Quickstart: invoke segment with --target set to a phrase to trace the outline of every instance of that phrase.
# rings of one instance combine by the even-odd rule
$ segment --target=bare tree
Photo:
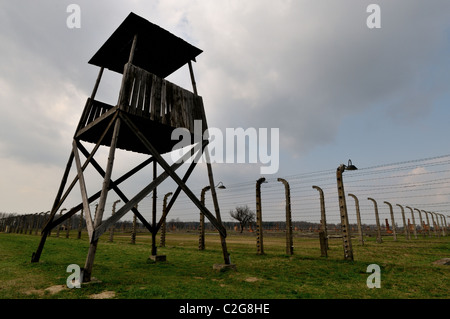
[[[238,221],[239,221],[240,227],[241,228],[240,233],[242,233],[245,227],[255,221],[255,214],[252,210],[251,211],[247,205],[243,206],[237,206],[234,211],[230,211],[230,216]]]

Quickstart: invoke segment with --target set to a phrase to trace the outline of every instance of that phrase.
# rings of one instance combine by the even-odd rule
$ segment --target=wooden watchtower
[[[173,150],[178,141],[170,139],[172,131],[177,128],[186,128],[194,138],[194,120],[200,120],[202,124],[201,134],[208,128],[202,98],[198,95],[191,63],[202,51],[156,25],[131,12],[122,23],[91,59],[88,63],[101,67],[91,96],[88,98],[72,141],[72,148],[67,165],[48,220],[43,230],[40,243],[32,258],[32,262],[39,261],[47,236],[52,229],[83,209],[90,241],[90,246],[83,274],[83,282],[90,281],[95,252],[99,238],[111,225],[131,210],[151,233],[153,238],[152,255],[156,255],[155,237],[177,197],[182,190],[218,230],[221,238],[224,262],[230,264],[225,240],[226,232],[221,220],[211,165],[208,160],[207,140],[198,139],[203,143],[192,144],[190,152],[185,153],[181,160],[170,165],[161,155]],[[137,204],[169,176],[176,182],[177,186],[163,216],[157,223],[154,209],[152,223],[148,222],[136,208]],[[185,184],[203,153],[206,157],[208,174],[215,211],[215,216],[208,210]],[[123,75],[117,105],[110,105],[94,99],[105,68]],[[148,155],[149,158],[116,180],[111,179],[116,148]],[[153,164],[154,179],[132,198],[127,198],[119,187],[121,183],[151,163]],[[193,87],[193,93],[164,79],[187,63]],[[97,194],[88,196],[83,172],[90,163],[104,180]],[[55,215],[78,182],[81,192],[82,202],[55,220]],[[114,215],[105,220],[103,218],[107,196],[111,189],[120,197],[124,204]],[[109,156],[104,170],[94,157],[101,145],[109,147]],[[191,161],[183,177],[177,175],[176,170],[192,157],[196,159]],[[71,184],[67,184],[69,173],[74,161],[76,166],[77,173]],[[98,199],[98,204],[94,218],[91,213],[90,204]],[[96,144],[90,152],[80,143],[82,141]],[[156,177],[156,164],[163,168],[163,173]],[[80,153],[87,159],[83,163]]]

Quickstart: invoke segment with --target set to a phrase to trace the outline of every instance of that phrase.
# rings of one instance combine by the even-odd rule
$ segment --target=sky
[[[94,54],[131,11],[204,50],[193,65],[199,94],[203,97],[209,126],[225,132],[226,128],[279,129],[279,140],[271,149],[279,149],[279,167],[274,174],[263,175],[269,179],[335,169],[350,159],[359,169],[449,154],[450,82],[450,2],[435,0],[364,1],[360,0],[327,1],[285,0],[208,1],[204,0],[125,1],[25,0],[18,2],[2,0],[0,7],[0,212],[24,214],[50,210],[70,152],[73,135],[85,103],[94,85],[99,68],[87,63]],[[215,181],[221,181],[226,185],[253,184],[261,176],[261,164],[218,163],[213,165]],[[120,75],[106,71],[96,99],[115,104],[120,86]],[[133,163],[139,163],[141,156],[119,153],[112,173],[119,177]],[[204,165],[199,165],[188,185],[197,190],[208,184]],[[188,68],[184,67],[168,77],[170,81],[191,90]],[[77,4],[80,9],[80,28],[70,28],[67,23],[69,4]],[[151,174],[139,176],[125,188],[130,197],[147,184]],[[378,3],[380,28],[369,28],[367,6]],[[102,182],[93,173],[88,185],[89,192],[98,191]],[[158,192],[160,198],[172,187],[163,185]],[[76,204],[81,200],[77,192],[67,205]]]

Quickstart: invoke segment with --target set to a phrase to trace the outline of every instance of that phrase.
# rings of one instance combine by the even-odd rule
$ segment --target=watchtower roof
[[[124,66],[128,61],[134,37],[137,33],[137,41],[136,48],[133,59],[133,65],[137,66],[162,78],[166,77],[190,61],[194,61],[197,56],[204,52],[180,38],[143,18],[131,12],[122,23],[89,61],[90,64],[105,68],[122,74],[124,70]]]

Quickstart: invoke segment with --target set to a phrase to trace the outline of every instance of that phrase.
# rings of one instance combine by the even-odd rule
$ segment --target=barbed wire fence
[[[397,235],[411,236],[414,230],[423,235],[432,236],[443,236],[449,234],[448,220],[450,213],[450,155],[437,156],[394,163],[382,164],[370,167],[360,167],[355,171],[344,172],[343,179],[345,189],[350,230],[353,235],[358,231],[358,225],[355,196],[358,200],[361,226],[366,233],[372,234],[376,231],[377,223],[373,202],[369,198],[377,202],[379,224],[384,235],[391,235],[395,228]],[[336,179],[336,169],[295,174],[286,176],[266,177],[266,182],[261,185],[261,198],[263,225],[264,230],[284,230],[286,211],[285,186],[277,180],[281,178],[288,182],[290,189],[290,199],[291,215],[294,231],[305,232],[319,232],[321,225],[321,212],[320,195],[315,186],[323,190],[324,207],[329,234],[340,233],[340,215]],[[218,195],[223,221],[231,229],[237,222],[228,214],[238,206],[249,206],[251,210],[256,211],[255,188],[257,178],[253,180],[231,184],[225,181],[226,189],[218,191]],[[17,233],[38,235],[46,222],[49,211],[22,215],[0,213],[0,231]],[[189,200],[180,195],[171,212],[172,224],[168,221],[167,226],[168,231],[183,223],[190,222],[189,227],[196,229],[199,225],[199,213]],[[80,222],[79,212],[66,223],[60,226],[61,230],[78,229]],[[143,217],[150,218],[152,209],[151,194],[148,201],[144,200],[139,204]],[[124,221],[116,225],[121,231],[131,231],[132,222]],[[211,199],[206,198],[205,205],[212,205]],[[200,195],[202,188],[192,190]],[[138,231],[145,229],[138,224]],[[106,205],[112,208],[113,202]],[[91,203],[92,208],[95,209],[95,203]],[[390,210],[392,205],[393,219]]]
[[[355,171],[345,172],[343,176],[350,224],[354,227],[357,223],[356,207],[353,199],[347,196],[351,193],[358,198],[361,218],[361,223],[370,227],[375,227],[376,223],[373,204],[366,198],[373,198],[378,202],[379,218],[386,229],[386,219],[391,223],[389,206],[383,202],[390,202],[393,206],[396,228],[403,228],[403,223],[400,205],[405,209],[405,220],[407,225],[413,223],[411,215],[406,206],[439,214],[439,224],[447,226],[446,219],[450,213],[450,155],[440,156],[361,168]],[[292,214],[292,221],[297,222],[307,222],[319,224],[321,219],[320,194],[311,186],[318,186],[323,190],[327,223],[338,226],[340,222],[340,216],[337,190],[336,169],[267,178],[261,187],[262,214],[264,222],[282,222],[285,218],[285,191],[282,183],[276,180],[281,177],[288,181],[290,188],[290,195]],[[226,190],[218,192],[219,199],[224,221],[233,221],[227,212],[238,206],[248,205],[252,210],[256,211],[255,189],[256,181],[257,180],[226,185]],[[180,210],[175,213],[181,220],[192,218],[192,211]],[[185,208],[189,201],[180,198],[178,205]],[[420,220],[416,210],[414,210],[415,219]],[[432,223],[430,227],[435,227]]]

